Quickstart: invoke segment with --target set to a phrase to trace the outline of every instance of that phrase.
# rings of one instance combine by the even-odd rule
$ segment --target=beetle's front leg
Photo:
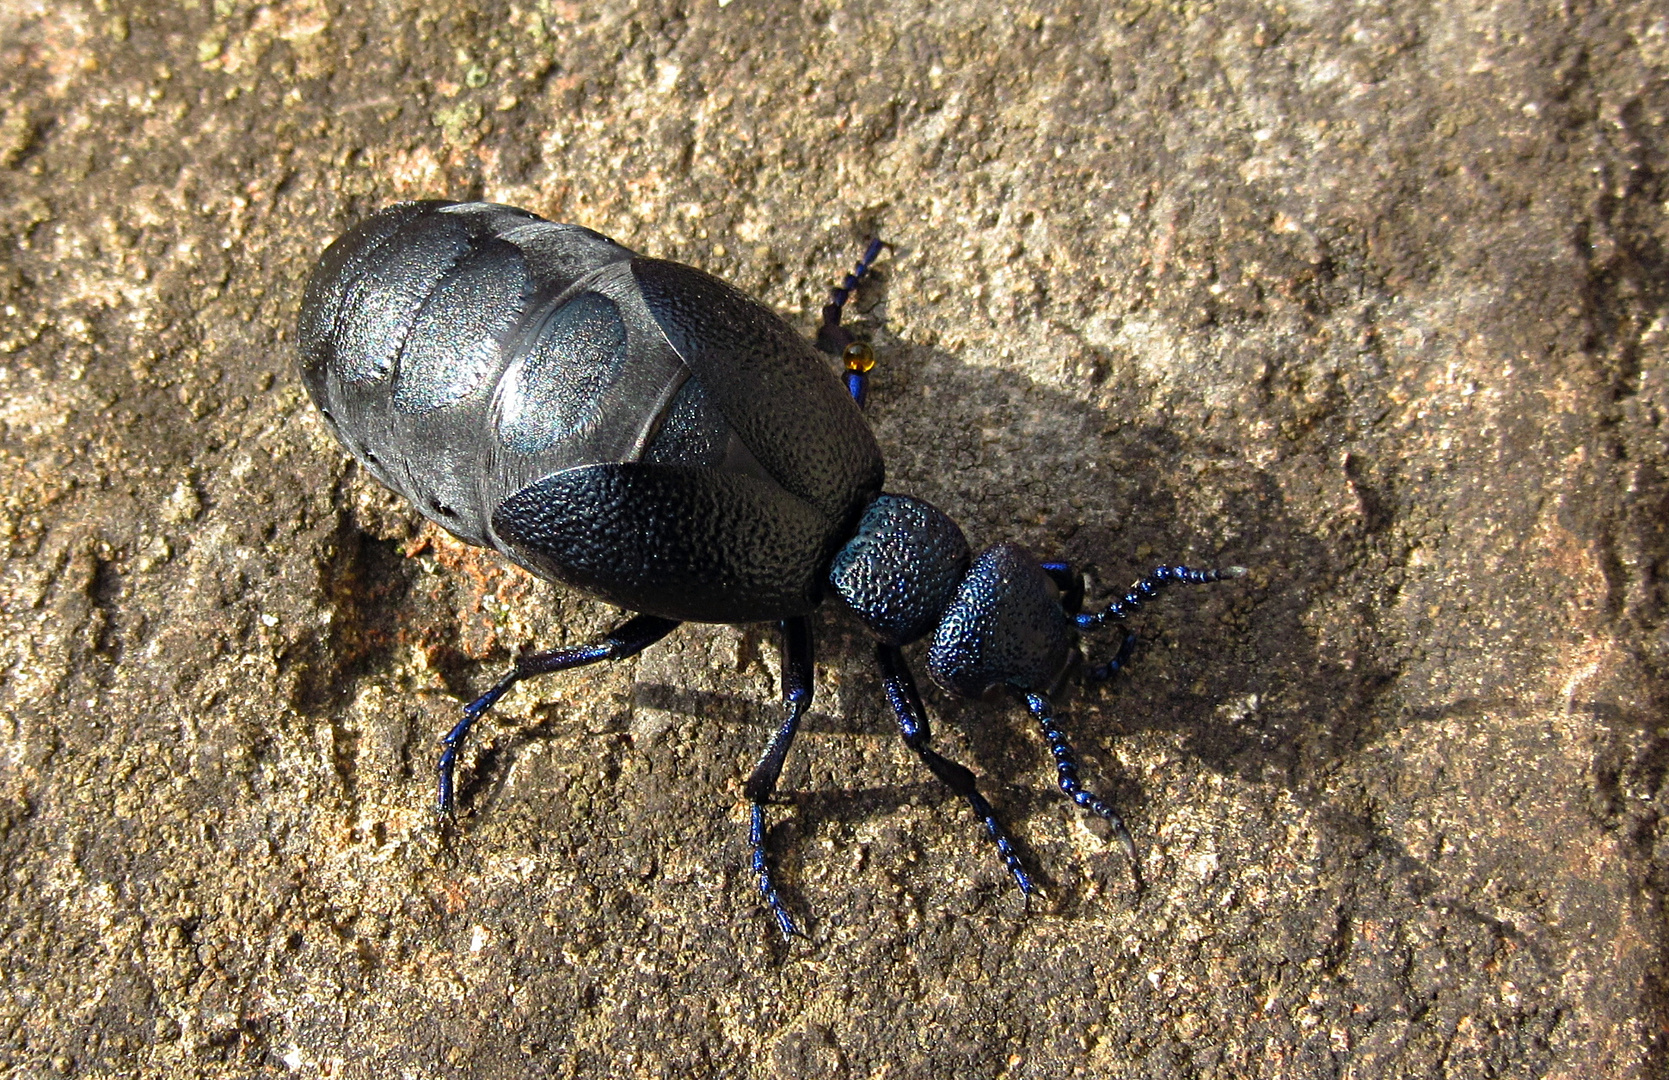
[[[974,774],[964,766],[941,756],[928,745],[931,735],[927,714],[901,650],[896,645],[878,644],[876,653],[889,703],[893,708],[905,743],[942,782],[958,795],[966,799],[984,826],[1001,859],[1023,895],[1028,897],[1036,890],[994,809],[979,791]]]
[[[752,864],[764,900],[786,938],[800,933],[781,899],[773,880],[765,848],[765,805],[775,790],[789,749],[801,720],[813,697],[814,666],[812,638],[807,618],[797,617],[781,622],[782,694],[785,716],[747,781],[744,791],[751,804],[750,841],[753,849]]]

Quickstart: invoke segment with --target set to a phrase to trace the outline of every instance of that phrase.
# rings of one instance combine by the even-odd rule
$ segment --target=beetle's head
[[[883,494],[872,502],[860,520],[856,536],[838,553],[831,570],[831,584],[880,640],[897,646],[932,635],[927,666],[933,679],[949,691],[976,698],[1003,687],[1045,692],[1058,682],[1076,654],[1076,633],[1071,617],[1079,596],[1065,595],[1055,580],[1022,545],[997,544],[973,558],[959,526],[931,504],[903,496]]]
[[[935,681],[947,689],[965,696],[986,696],[1002,687],[1047,693],[1059,682],[1076,655],[1076,634],[1058,585],[1024,546],[1005,542],[986,549],[973,562],[933,633],[928,656],[928,670]]]

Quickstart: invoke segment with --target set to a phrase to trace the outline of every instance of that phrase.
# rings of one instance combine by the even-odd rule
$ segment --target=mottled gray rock
[[[1264,4],[699,3],[346,6],[308,0],[140,5],[0,5],[0,611],[0,1062],[18,1077],[73,1076],[1641,1077],[1669,1070],[1664,962],[1669,346],[1669,28],[1660,3]],[[517,648],[579,639],[616,616],[441,537],[349,465],[306,404],[293,369],[294,316],[309,263],[333,236],[382,203],[417,195],[504,200],[725,276],[811,328],[824,291],[877,230],[895,245],[857,305],[881,356],[870,407],[894,488],[945,507],[979,547],[1004,538],[1092,564],[1110,588],[1163,559],[1250,565],[1251,578],[1173,598],[1148,617],[1134,675],[1063,703],[1086,776],[1126,811],[1151,887],[1133,896],[1121,852],[1054,791],[1041,740],[1016,709],[931,698],[941,748],[979,771],[1048,894],[1027,913],[973,821],[896,739],[854,620],[822,615],[817,703],[786,772],[773,835],[785,891],[811,939],[783,949],[747,875],[741,783],[775,713],[775,646],[766,628],[690,627],[632,664],[533,682],[482,727],[464,762],[464,818],[444,843],[429,816],[434,739]]]

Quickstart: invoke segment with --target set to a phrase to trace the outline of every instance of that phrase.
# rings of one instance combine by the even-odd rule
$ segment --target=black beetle
[[[637,255],[595,232],[500,204],[433,202],[397,204],[364,221],[329,246],[308,282],[299,320],[300,371],[308,391],[337,437],[375,476],[461,540],[494,548],[528,570],[638,613],[597,642],[522,656],[441,741],[438,808],[450,813],[457,751],[471,724],[523,677],[634,655],[685,622],[779,622],[785,715],[746,784],[757,885],[784,935],[797,932],[772,880],[764,843],[764,811],[812,692],[812,641],[807,616],[832,589],[873,632],[884,686],[908,747],[975,811],[1023,894],[1035,888],[972,772],[929,747],[929,722],[900,646],[930,636],[928,671],[944,689],[970,697],[1005,688],[1019,697],[1043,729],[1065,794],[1112,825],[1141,884],[1134,843],[1115,810],[1083,787],[1047,697],[1077,655],[1077,633],[1123,617],[1167,584],[1210,582],[1245,572],[1162,566],[1100,612],[1081,613],[1082,577],[1063,563],[1041,563],[1019,544],[997,544],[974,557],[958,525],[929,503],[882,491],[884,463],[861,409],[872,353],[840,323],[843,306],[883,247],[877,240],[829,299],[815,348],[769,309],[699,269]],[[1103,679],[1124,664],[1132,639],[1128,634],[1116,659],[1089,672]],[[845,387],[817,349],[845,358]]]

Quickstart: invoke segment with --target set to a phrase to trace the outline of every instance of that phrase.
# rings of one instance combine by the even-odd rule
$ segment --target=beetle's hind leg
[[[520,681],[531,676],[572,669],[603,661],[630,657],[664,637],[681,624],[676,621],[640,614],[595,642],[518,656],[511,670],[488,691],[465,708],[463,718],[440,742],[442,750],[437,767],[437,812],[444,817],[454,810],[454,774],[459,747],[473,724]]]
[[[799,933],[781,898],[773,880],[765,847],[765,805],[775,790],[788,752],[800,722],[813,697],[814,658],[811,632],[806,617],[796,617],[781,622],[782,694],[785,716],[746,783],[744,791],[751,804],[750,842],[752,847],[752,865],[762,897],[786,939]]]
[[[849,393],[861,408],[866,402],[868,374],[875,365],[873,351],[868,343],[857,339],[850,329],[840,324],[844,306],[866,276],[885,245],[879,238],[870,241],[862,257],[840,285],[831,290],[829,299],[821,311],[823,320],[816,337],[816,345],[822,352],[842,357],[844,365],[844,380]]]
[[[975,776],[966,767],[942,757],[927,745],[931,735],[928,718],[912,676],[899,647],[883,643],[877,646],[877,656],[889,702],[893,707],[906,745],[915,752],[933,773],[957,794],[967,799],[984,826],[1000,857],[1023,894],[1029,897],[1036,889],[993,808],[978,790]]]

